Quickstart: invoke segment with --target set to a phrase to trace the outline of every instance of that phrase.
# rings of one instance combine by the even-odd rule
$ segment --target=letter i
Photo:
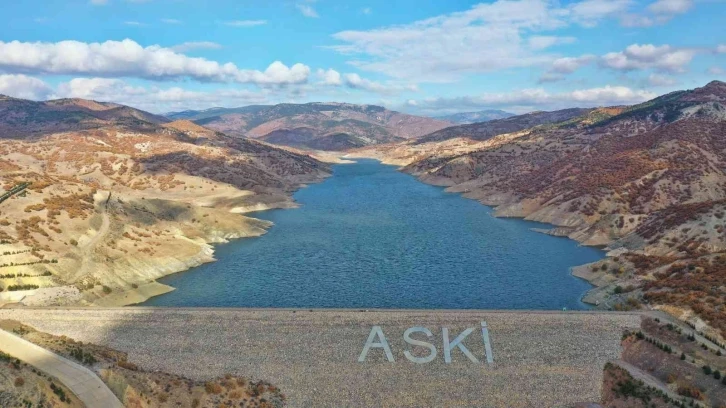
[[[485,348],[486,360],[488,364],[493,364],[493,355],[492,350],[487,323],[484,321],[481,322],[482,328],[482,336]]]

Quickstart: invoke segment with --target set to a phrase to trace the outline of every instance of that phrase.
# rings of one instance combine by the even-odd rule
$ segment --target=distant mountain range
[[[318,150],[343,150],[377,144],[396,142],[425,135],[453,125],[453,123],[437,119],[404,114],[373,105],[359,105],[343,103],[308,103],[300,104],[256,105],[237,108],[213,108],[201,111],[187,111],[166,113],[169,119],[189,119],[200,125],[234,136],[242,136],[263,140],[271,143]]]
[[[480,122],[486,122],[491,120],[502,119],[515,116],[515,114],[500,110],[482,110],[484,111],[470,112],[465,112],[441,116],[436,116],[433,118],[457,124],[468,124]]]

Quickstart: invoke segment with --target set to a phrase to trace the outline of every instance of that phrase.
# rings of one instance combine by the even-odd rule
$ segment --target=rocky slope
[[[377,144],[394,142],[417,137],[450,126],[450,122],[430,118],[414,116],[388,110],[380,106],[337,103],[309,103],[305,104],[282,104],[271,106],[252,106],[231,109],[215,108],[204,111],[187,111],[166,114],[171,119],[189,119],[200,125],[223,132],[230,135],[257,138],[271,143],[301,148],[337,151]]]
[[[528,128],[500,126],[501,121],[454,127],[409,142],[357,152],[404,166],[403,170],[431,183],[442,185],[497,208],[496,215],[527,218],[557,225],[552,233],[611,250],[610,257],[587,270],[588,279],[602,283],[602,307],[630,308],[642,303],[667,308],[703,329],[705,320],[713,329],[712,335],[726,336],[726,195],[726,83],[715,81],[695,90],[675,92],[635,106],[566,111],[552,123]],[[508,123],[525,123],[533,118],[531,114],[502,120]],[[504,133],[509,128],[515,133]]]
[[[248,211],[295,205],[289,195],[303,184],[318,181],[330,174],[328,166],[309,156],[274,147],[258,141],[230,137],[185,120],[173,122],[129,107],[78,100],[39,102],[2,98],[0,114],[0,176],[4,193],[0,196],[0,303],[21,301],[26,304],[71,303],[128,304],[169,289],[153,282],[159,277],[213,260],[210,243],[263,234],[268,223],[240,215]]]
[[[469,124],[481,122],[485,122],[498,119],[503,119],[517,115],[500,110],[483,110],[485,111],[467,112],[435,117],[437,119],[446,121],[457,124]]]

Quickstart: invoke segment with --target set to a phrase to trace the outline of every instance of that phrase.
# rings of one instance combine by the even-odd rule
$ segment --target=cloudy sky
[[[580,1],[502,0],[489,2],[397,0],[208,0],[28,0],[4,3],[0,27],[0,94],[39,100],[68,96],[123,103],[154,112],[288,102],[337,101],[378,104],[412,113],[432,115],[486,109],[502,109],[518,113],[536,110],[637,103],[673,90],[698,87],[714,79],[726,80],[726,0],[584,0]]]

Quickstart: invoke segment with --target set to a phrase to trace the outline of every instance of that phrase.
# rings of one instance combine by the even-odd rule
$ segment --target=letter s
[[[405,341],[411,345],[424,347],[430,350],[430,355],[423,357],[416,357],[407,350],[404,351],[405,357],[412,362],[420,364],[431,362],[436,356],[437,352],[436,348],[433,344],[423,341],[413,339],[410,337],[413,332],[421,332],[425,334],[429,337],[433,335],[430,330],[424,327],[413,327],[406,330],[403,336]]]

